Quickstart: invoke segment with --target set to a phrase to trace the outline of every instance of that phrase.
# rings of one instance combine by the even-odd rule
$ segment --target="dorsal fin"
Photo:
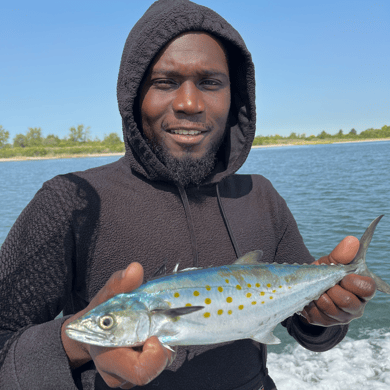
[[[164,264],[160,266],[155,272],[152,276],[151,279],[157,278],[161,276],[166,275],[166,264]]]
[[[263,251],[259,250],[257,250],[255,251],[249,252],[235,261],[234,264],[247,265],[254,264],[258,264],[261,259],[263,255]]]

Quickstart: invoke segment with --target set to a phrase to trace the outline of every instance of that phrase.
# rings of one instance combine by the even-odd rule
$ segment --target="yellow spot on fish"
[[[193,295],[195,296],[199,296],[199,292],[198,291],[194,291]]]
[[[270,299],[273,299],[273,296],[270,296]]]
[[[251,284],[247,284],[247,287],[250,288],[252,287]]]
[[[219,292],[223,292],[223,288],[220,286],[219,285],[218,290]]]
[[[231,315],[232,314],[232,310],[228,310],[228,315]]]
[[[260,292],[260,295],[263,296],[265,295],[265,292],[261,291],[263,292]]]
[[[224,280],[226,281],[224,282],[229,283],[229,280],[227,279]]]
[[[268,283],[267,286],[269,289],[271,286],[271,284]]]
[[[208,285],[204,286],[206,287],[206,290],[210,291],[211,289],[212,288]]]
[[[222,315],[223,314],[223,310],[221,309],[220,310],[219,309],[217,313],[219,314],[217,315]]]
[[[230,303],[233,301],[232,297],[227,297],[226,300],[229,304]]]
[[[262,301],[261,304],[264,304],[265,302],[266,301]]]
[[[172,303],[171,305],[171,302],[167,301],[167,303],[171,308]]]
[[[211,304],[211,299],[210,298],[206,298],[205,301],[206,304]]]
[[[258,303],[256,301],[252,301],[251,303],[252,305],[256,305]]]
[[[207,313],[204,313],[204,317],[206,318],[210,317],[210,313],[209,312],[205,312]]]
[[[248,298],[249,298],[253,295],[251,293],[247,293],[246,296]]]
[[[192,305],[191,303],[188,303],[184,306],[189,307],[193,306]]]
[[[244,305],[239,305],[238,309],[239,307],[239,310],[242,310],[244,307]]]
[[[180,295],[177,291],[174,295],[175,299],[176,298],[180,297]]]
[[[239,285],[238,285],[235,287],[239,290],[241,290],[243,288]]]
[[[256,287],[260,287],[261,285],[258,283],[256,283]]]
[[[271,291],[274,293],[277,291],[275,290]]]
[[[280,288],[282,288],[281,284],[279,287]]]
[[[293,287],[289,286],[288,289],[291,289]]]

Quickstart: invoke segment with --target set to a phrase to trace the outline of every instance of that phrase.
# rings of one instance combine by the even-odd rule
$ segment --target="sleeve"
[[[299,315],[295,314],[282,322],[282,325],[287,328],[288,333],[302,346],[309,350],[317,352],[324,352],[334,347],[344,338],[348,331],[349,325],[338,325],[330,327],[324,327],[312,325],[308,325],[299,320]],[[283,210],[281,219],[283,222],[282,235],[277,248],[275,259],[276,262],[281,263],[285,262],[302,264],[307,263],[311,263],[315,260],[306,247],[295,220],[285,201],[280,196],[279,209]]]
[[[71,212],[63,197],[45,184],[23,211],[11,229],[0,250],[0,389],[51,389],[55,387],[63,389],[77,389],[74,383],[66,354],[63,348],[60,333],[64,318],[56,318],[64,306],[70,294],[72,282],[72,252],[74,248],[70,217]]]

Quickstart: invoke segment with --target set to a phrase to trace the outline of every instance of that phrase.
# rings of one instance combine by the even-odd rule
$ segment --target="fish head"
[[[88,344],[106,347],[139,346],[143,344],[149,336],[150,322],[150,314],[146,306],[137,299],[124,298],[125,294],[121,294],[101,304],[69,324],[65,330],[67,336],[77,341]]]

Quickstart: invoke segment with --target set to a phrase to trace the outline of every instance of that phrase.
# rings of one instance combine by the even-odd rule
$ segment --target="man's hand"
[[[317,300],[310,303],[302,312],[306,320],[313,325],[328,326],[346,324],[363,315],[365,305],[374,296],[376,289],[376,285],[373,279],[369,277],[353,274],[349,274],[342,279],[338,284],[328,290]],[[348,264],[353,260],[359,248],[359,242],[357,238],[349,236],[340,242],[330,254],[321,258],[312,264]]]
[[[96,295],[87,307],[64,322],[61,333],[62,341],[70,362],[72,368],[78,367],[93,359],[96,367],[102,377],[109,387],[119,387],[123,389],[129,389],[136,385],[144,385],[148,383],[160,374],[168,364],[172,362],[174,358],[174,353],[163,347],[156,336],[149,338],[142,347],[133,348],[129,347],[122,347],[112,348],[102,347],[81,343],[70,338],[65,334],[65,329],[68,324],[86,313],[95,307],[118,294],[132,291],[140,286],[143,280],[143,267],[138,263],[131,263],[126,270],[115,272],[100,291]]]

